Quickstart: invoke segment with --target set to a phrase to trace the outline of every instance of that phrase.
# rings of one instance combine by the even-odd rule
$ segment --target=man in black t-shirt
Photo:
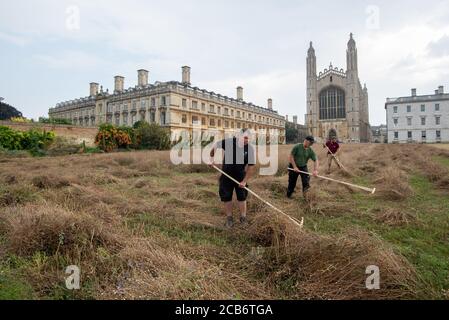
[[[254,166],[256,162],[254,148],[249,144],[250,132],[246,129],[242,129],[238,136],[233,138],[223,140],[216,143],[210,152],[211,162],[210,166],[214,164],[214,158],[216,150],[220,148],[224,150],[224,154],[222,170],[241,183],[239,185],[225,176],[221,175],[219,182],[219,193],[221,200],[224,204],[227,217],[226,226],[230,229],[234,223],[232,213],[232,201],[234,190],[236,194],[240,211],[240,222],[246,225],[246,216],[247,206],[246,201],[248,193],[244,188],[247,187],[248,179],[252,176]]]

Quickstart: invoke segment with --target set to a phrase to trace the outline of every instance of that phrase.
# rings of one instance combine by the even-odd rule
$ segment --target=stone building
[[[324,139],[332,135],[337,135],[339,140],[346,142],[370,142],[371,138],[371,134],[369,118],[368,91],[366,85],[362,88],[358,74],[358,57],[356,43],[351,33],[347,48],[346,71],[333,66],[331,62],[329,68],[317,74],[317,60],[314,49],[311,41],[307,57],[307,113],[305,117],[305,122],[310,133],[318,138]]]
[[[386,125],[382,125],[378,126],[371,126],[372,135],[372,139],[371,142],[374,143],[386,143],[388,142],[387,127]]]
[[[434,143],[449,142],[449,94],[444,93],[444,86],[439,86],[435,93],[430,95],[417,95],[417,89],[411,89],[411,96],[396,98],[388,98],[385,106],[387,118],[388,143]]]
[[[244,101],[243,88],[239,86],[236,93],[236,98],[229,97],[192,86],[190,77],[191,73],[191,68],[185,65],[182,69],[182,81],[158,82],[149,85],[149,72],[145,70],[138,70],[138,81],[137,86],[125,89],[125,79],[121,76],[116,76],[114,92],[105,91],[96,83],[90,83],[90,95],[87,97],[60,103],[49,110],[49,118],[59,118],[70,119],[73,124],[80,126],[97,126],[103,123],[109,123],[120,126],[131,126],[139,120],[145,120],[150,123],[156,123],[170,129],[172,140],[177,141],[183,133],[200,130],[202,135],[223,137],[227,135],[233,135],[242,128],[250,128],[257,134],[263,133],[272,138],[277,136],[279,143],[285,143],[285,119],[273,109],[273,99],[268,99],[267,106],[263,107]]]

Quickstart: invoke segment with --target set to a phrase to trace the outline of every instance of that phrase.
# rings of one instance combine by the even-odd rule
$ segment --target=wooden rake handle
[[[245,186],[244,189],[246,190],[258,199],[263,202],[271,208],[277,212],[287,217],[287,218],[301,229],[303,228],[304,222],[304,218],[300,219],[302,220],[300,221],[290,216],[279,209],[267,201],[262,198],[254,192]],[[235,179],[214,165],[212,165],[212,167],[225,176],[240,186],[240,182],[239,182]]]
[[[326,147],[329,152],[337,162],[338,166],[346,171],[347,171],[346,169],[341,162],[337,157],[329,148],[326,144],[325,144]]]
[[[371,188],[365,187],[350,183],[334,179],[331,178],[318,175],[317,177],[322,179],[334,182],[345,185],[363,190],[368,192],[372,194],[374,194],[376,190],[376,188]],[[312,176],[314,175],[308,172],[302,171],[299,170],[299,174],[300,173],[306,174]],[[294,172],[296,172],[294,169],[290,168],[287,169]]]

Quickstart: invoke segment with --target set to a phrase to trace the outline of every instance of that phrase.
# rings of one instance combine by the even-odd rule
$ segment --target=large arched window
[[[320,98],[319,103],[320,116],[320,120],[335,119],[341,119],[346,118],[345,103],[345,95],[344,91],[334,86],[331,86],[321,91],[319,98]]]

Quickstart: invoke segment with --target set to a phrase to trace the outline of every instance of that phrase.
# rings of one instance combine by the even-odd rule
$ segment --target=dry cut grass
[[[0,256],[3,261],[23,261],[17,270],[30,283],[40,298],[57,297],[72,297],[63,288],[65,266],[76,264],[81,267],[84,287],[75,297],[105,299],[327,299],[399,299],[416,297],[420,280],[413,266],[401,255],[376,234],[350,225],[342,233],[326,235],[313,230],[313,224],[307,223],[319,217],[331,220],[360,214],[354,200],[357,190],[313,178],[309,204],[299,199],[300,185],[293,201],[285,201],[288,155],[292,146],[281,147],[279,154],[279,170],[275,176],[254,177],[249,184],[252,189],[295,218],[306,217],[306,228],[301,231],[277,215],[272,214],[263,203],[251,196],[248,201],[249,227],[228,231],[223,228],[224,217],[217,193],[217,173],[202,165],[176,166],[170,163],[168,152],[138,152],[86,155],[38,159],[3,159],[0,174]],[[415,195],[409,184],[410,174],[417,169],[443,191],[447,189],[448,169],[430,160],[435,156],[445,156],[444,151],[422,152],[421,146],[343,145],[340,159],[351,175],[334,169],[330,177],[377,187],[379,192],[372,201],[392,200],[403,203]],[[384,208],[368,212],[376,222],[395,228],[416,222],[416,217],[401,210]],[[378,265],[382,271],[382,290],[370,291],[365,289],[366,269],[370,265]],[[326,152],[316,145],[316,151],[320,159],[324,159]]]

